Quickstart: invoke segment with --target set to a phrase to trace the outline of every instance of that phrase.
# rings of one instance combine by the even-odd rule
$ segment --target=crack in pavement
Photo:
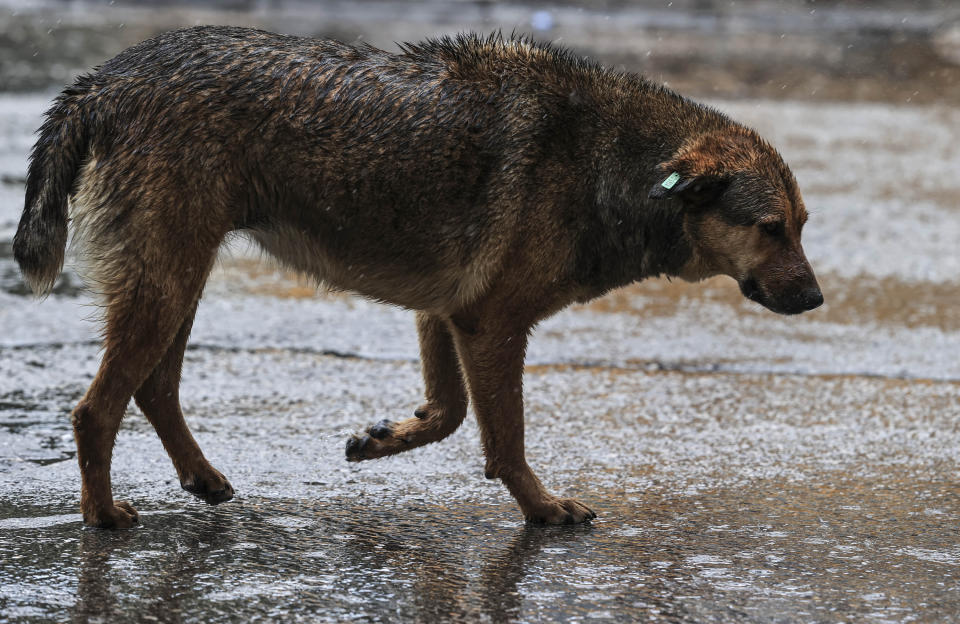
[[[824,371],[812,372],[800,370],[768,369],[739,370],[714,362],[676,362],[654,359],[634,359],[627,365],[598,360],[588,361],[536,361],[525,364],[526,371],[571,369],[597,371],[654,373],[659,372],[671,372],[700,375],[750,375],[831,379],[852,379],[857,378],[904,381],[929,384],[960,384],[960,377],[933,378],[906,374],[886,374],[867,371],[837,372]],[[374,362],[419,363],[419,358],[380,357],[344,350],[283,346],[247,347],[219,345],[208,343],[188,344],[187,352],[266,354],[264,353],[284,353]],[[100,341],[80,341],[0,345],[0,356],[6,351],[18,352],[71,347],[103,347]]]

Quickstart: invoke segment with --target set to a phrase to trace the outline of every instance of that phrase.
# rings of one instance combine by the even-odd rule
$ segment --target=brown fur
[[[61,266],[69,210],[87,278],[105,303],[105,353],[98,375],[72,415],[82,477],[82,509],[86,524],[126,528],[138,520],[131,505],[113,500],[109,472],[113,442],[129,398],[134,397],[169,452],[183,487],[213,504],[233,497],[231,484],[209,464],[184,423],[178,396],[182,358],[203,286],[224,236],[243,231],[280,261],[330,286],[416,310],[427,402],[407,421],[379,423],[347,442],[347,458],[356,461],[383,457],[443,439],[458,428],[471,401],[481,430],[488,477],[502,479],[529,520],[548,523],[579,522],[595,516],[584,504],[547,493],[526,461],[523,437],[522,373],[527,339],[535,323],[568,305],[650,276],[676,275],[692,281],[722,272],[737,279],[746,295],[781,313],[797,313],[823,301],[799,242],[806,214],[792,175],[775,150],[746,127],[634,75],[611,73],[557,49],[520,40],[464,37],[406,46],[401,54],[235,28],[204,27],[169,33],[133,47],[65,90],[49,112],[31,159],[24,213],[15,241],[16,259],[38,293],[48,292]],[[680,179],[670,190],[660,183],[674,171]]]

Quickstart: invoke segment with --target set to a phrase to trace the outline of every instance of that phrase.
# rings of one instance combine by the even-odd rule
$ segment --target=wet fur
[[[677,275],[690,279],[753,269],[760,261],[776,262],[790,244],[798,250],[804,212],[792,175],[769,144],[723,115],[631,74],[610,72],[552,46],[494,36],[463,36],[404,46],[400,53],[239,28],[201,27],[167,33],[128,49],[64,91],[49,111],[31,158],[24,212],[13,249],[26,279],[39,294],[49,292],[61,268],[69,215],[86,276],[105,304],[105,357],[96,379],[72,415],[83,482],[82,509],[88,525],[123,528],[137,521],[132,506],[112,500],[109,460],[116,431],[131,395],[157,429],[185,488],[214,503],[233,496],[229,482],[209,465],[184,424],[177,395],[182,357],[197,304],[219,245],[230,232],[245,232],[270,255],[324,284],[415,310],[428,400],[410,420],[379,423],[347,443],[350,460],[379,458],[444,438],[464,419],[469,395],[477,415],[487,459],[487,477],[503,479],[529,520],[552,523],[584,521],[595,514],[579,502],[549,495],[526,463],[523,447],[522,373],[527,337],[537,322],[568,305],[650,276]],[[751,198],[752,212],[739,215],[709,206],[732,185],[710,186],[707,182],[745,173],[759,180],[767,199]],[[790,223],[790,241],[741,241],[779,209]],[[650,192],[674,168],[684,174],[683,193]]]

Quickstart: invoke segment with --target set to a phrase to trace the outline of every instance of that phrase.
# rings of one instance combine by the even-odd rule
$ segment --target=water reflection
[[[134,617],[144,620],[179,622],[185,615],[189,620],[200,589],[219,574],[218,568],[229,562],[220,561],[216,554],[229,552],[235,541],[235,516],[231,513],[212,510],[210,514],[179,516],[178,512],[151,516],[150,528],[142,527],[127,531],[108,532],[82,528],[80,537],[76,604],[69,610],[73,622],[120,622]]]
[[[957,546],[955,490],[936,466],[905,475],[901,466],[875,475],[836,473],[809,483],[772,480],[744,488],[708,490],[682,495],[653,491],[634,497],[604,495],[601,519],[588,526],[542,528],[511,521],[509,501],[500,506],[420,504],[392,506],[372,499],[280,500],[254,497],[214,508],[191,503],[184,508],[155,511],[142,508],[143,528],[118,532],[81,530],[76,514],[0,520],[0,595],[12,617],[43,620],[116,621],[153,618],[163,621],[243,622],[258,619],[286,619],[498,622],[628,618],[688,622],[746,619],[773,621],[785,614],[817,622],[840,613],[852,619],[900,619],[921,613],[935,620],[956,613],[960,550]]]
[[[133,617],[171,621],[194,618],[204,612],[204,621],[242,621],[255,615],[323,613],[333,618],[400,619],[416,621],[514,621],[522,617],[526,589],[545,582],[543,550],[573,550],[596,530],[593,526],[535,528],[518,522],[507,529],[492,529],[497,513],[482,518],[467,510],[445,514],[441,520],[403,510],[377,510],[355,507],[310,506],[303,503],[247,500],[241,505],[142,513],[143,526],[132,531],[110,532],[80,529],[72,523],[54,528],[58,532],[81,531],[76,548],[76,602],[68,609],[71,621],[119,621]],[[55,567],[60,556],[53,547],[37,565]]]
[[[82,533],[79,544],[79,564],[77,588],[77,601],[71,610],[71,618],[72,622],[107,621],[116,620],[119,616],[116,598],[110,589],[108,581],[111,570],[111,555],[122,543],[128,543],[133,537],[129,531],[114,536],[89,530]]]
[[[542,527],[524,525],[504,548],[496,549],[485,559],[481,572],[481,584],[482,590],[480,598],[484,613],[494,622],[513,621],[520,618],[524,599],[523,593],[519,588],[523,581],[536,581],[542,572],[535,561],[547,547],[566,547],[594,531],[593,525]]]

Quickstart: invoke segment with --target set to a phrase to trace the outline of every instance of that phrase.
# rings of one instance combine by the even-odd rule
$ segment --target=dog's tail
[[[82,96],[87,91],[80,84],[66,89],[47,112],[45,121],[38,132],[39,137],[32,151],[26,181],[25,205],[13,243],[13,253],[26,282],[39,297],[50,293],[63,266],[68,230],[68,198],[72,191],[81,165],[88,152],[90,136],[89,119],[84,113]]]

